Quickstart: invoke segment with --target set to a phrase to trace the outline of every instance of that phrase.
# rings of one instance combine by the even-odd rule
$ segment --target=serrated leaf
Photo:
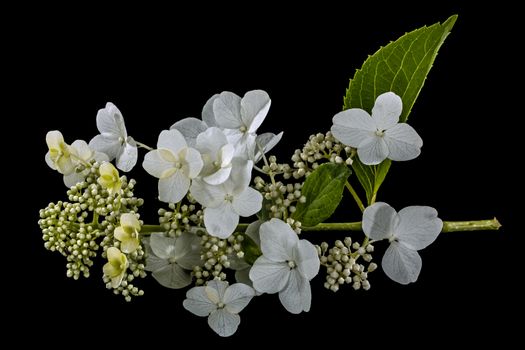
[[[403,109],[400,119],[401,123],[406,121],[431,68],[439,49],[450,32],[457,18],[457,14],[447,19],[443,24],[437,23],[428,27],[423,27],[406,34],[397,40],[380,49],[366,60],[361,69],[357,70],[346,92],[343,109],[358,108],[371,112],[373,106],[376,99],[380,94],[391,91],[400,96],[403,102]],[[379,165],[367,166],[356,160],[353,165],[355,173],[366,192],[369,205],[373,200],[390,167],[390,160],[386,160]]]
[[[307,227],[314,226],[330,217],[340,203],[347,178],[351,175],[351,170],[343,164],[325,163],[320,166],[309,175],[302,188],[302,193],[306,198],[306,202],[298,204],[292,218],[301,221],[302,225]]]

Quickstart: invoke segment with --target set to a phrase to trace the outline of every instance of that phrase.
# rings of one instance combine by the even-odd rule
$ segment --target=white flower
[[[311,298],[310,280],[317,275],[320,267],[320,261],[315,247],[306,240],[299,240],[296,234],[289,225],[278,219],[273,219],[262,224],[260,228],[261,250],[263,255],[256,260],[249,274],[254,286],[257,291],[268,293],[279,293],[279,298],[283,306],[290,312],[295,314],[310,310]]]
[[[81,140],[76,140],[70,146],[71,150],[74,155],[73,160],[75,164],[75,171],[74,171],[68,175],[64,175],[64,182],[67,187],[73,186],[80,182],[84,181],[91,170],[83,165],[90,163],[93,159],[98,162],[101,163],[109,160],[106,154],[96,151],[92,150],[85,141]]]
[[[120,218],[120,226],[116,227],[114,231],[114,236],[117,240],[121,242],[120,248],[123,253],[133,253],[140,246],[139,233],[141,229],[141,225],[138,219],[136,214],[132,213],[123,213]]]
[[[103,162],[99,168],[99,172],[100,176],[97,180],[98,184],[108,191],[109,194],[112,195],[119,193],[122,187],[122,180],[121,180],[117,169],[113,165],[112,163],[107,162]]]
[[[145,269],[152,272],[153,277],[162,285],[169,288],[177,289],[187,287],[191,282],[191,272],[195,266],[201,265],[200,250],[200,237],[185,231],[180,237],[167,237],[162,233],[153,233],[150,238],[147,246],[148,252]]]
[[[157,145],[158,149],[148,152],[145,157],[143,164],[144,169],[153,176],[159,178],[159,182],[158,187],[160,200],[169,203],[176,203],[183,199],[187,193],[192,179],[199,175],[203,165],[202,158],[197,150],[188,147],[183,135],[176,129],[170,130],[163,130],[159,136]]]
[[[55,131],[49,131],[46,135],[46,142],[49,150],[45,156],[45,160],[49,167],[59,172],[64,175],[68,175],[72,173],[75,169],[76,163],[73,158],[71,146],[65,143],[63,136],[60,131],[53,130]]]
[[[196,139],[196,148],[201,154],[204,164],[203,168],[200,175],[205,182],[211,185],[218,185],[223,183],[229,178],[232,167],[232,161],[234,153],[234,147],[230,144],[222,131],[216,127],[210,127],[205,131],[198,135]]]
[[[108,277],[111,281],[112,288],[118,288],[122,281],[126,271],[129,265],[126,255],[121,252],[118,248],[114,247],[107,248],[107,257],[108,261],[103,267],[103,271],[104,275]]]
[[[355,108],[349,109],[336,114],[333,118],[333,125],[331,129],[333,136],[346,145],[356,148],[360,159],[364,164],[371,165],[379,164],[387,158],[396,161],[404,161],[416,158],[419,154],[423,143],[421,138],[413,128],[405,123],[398,123],[402,110],[402,99],[392,92],[386,92],[377,97],[371,116],[364,110]]]
[[[187,299],[183,303],[184,308],[198,316],[204,317],[208,316],[208,324],[216,333],[223,337],[227,337],[233,335],[236,331],[240,323],[240,316],[237,314],[242,311],[248,304],[255,294],[253,288],[241,283],[237,283],[230,286],[225,281],[212,280],[204,287],[195,287],[189,290],[186,295]]]
[[[204,212],[204,220],[205,226],[209,234],[223,239],[229,237],[234,231],[239,221],[239,216],[248,217],[257,213],[262,207],[263,198],[260,192],[248,186],[249,184],[253,162],[235,159],[230,178],[225,183],[218,185],[210,185],[203,181],[198,179],[194,180],[190,191],[192,195],[199,203],[205,207]]]
[[[122,115],[116,106],[109,101],[104,108],[99,110],[96,118],[97,128],[101,134],[97,135],[90,141],[89,146],[93,149],[106,154],[110,160],[116,159],[116,165],[118,169],[127,172],[131,170],[136,164],[138,155],[137,146],[134,140],[128,136]]]
[[[256,151],[256,131],[264,120],[269,110],[271,104],[271,100],[266,92],[261,90],[254,90],[246,93],[242,99],[237,95],[231,92],[222,92],[213,102],[213,112],[215,121],[217,125],[225,130],[229,140],[235,147],[237,156],[243,157],[245,159],[254,159]]]
[[[407,284],[416,281],[420,273],[422,262],[417,250],[423,249],[433,242],[441,231],[443,223],[437,216],[437,211],[433,208],[426,206],[412,206],[404,208],[398,214],[389,204],[378,202],[365,209],[363,216],[362,226],[365,234],[372,239],[376,240],[389,239],[390,245],[382,259],[382,268],[388,277],[401,284]]]

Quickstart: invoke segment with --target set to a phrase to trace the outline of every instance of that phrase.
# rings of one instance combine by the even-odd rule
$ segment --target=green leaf
[[[371,112],[373,106],[376,99],[380,94],[391,91],[400,96],[403,102],[403,111],[400,117],[401,122],[405,123],[416,100],[435,59],[439,49],[450,32],[457,18],[457,14],[447,19],[443,24],[437,23],[428,27],[423,27],[406,34],[397,40],[380,49],[366,60],[361,69],[357,70],[346,92],[343,109],[358,108]],[[378,165],[370,166],[362,164],[359,160],[355,160],[353,166],[355,173],[366,192],[368,204],[372,202],[390,167],[391,162],[387,160]]]
[[[253,265],[255,261],[258,257],[262,255],[262,253],[260,249],[250,236],[244,234],[243,237],[244,238],[241,244],[244,254],[244,259],[248,264]]]
[[[309,175],[302,188],[302,193],[306,198],[306,202],[298,204],[292,218],[301,221],[302,225],[308,227],[314,226],[330,217],[337,207],[342,198],[342,194],[347,180],[351,173],[350,169],[343,164],[325,163],[320,166]]]

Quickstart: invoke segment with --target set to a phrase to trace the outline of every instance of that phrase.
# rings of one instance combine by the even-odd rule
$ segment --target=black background
[[[229,8],[203,5],[195,9],[82,9],[54,9],[54,15],[29,17],[18,23],[18,36],[9,36],[15,54],[8,70],[15,76],[10,91],[23,97],[14,116],[30,128],[30,181],[24,201],[24,229],[13,233],[15,261],[21,261],[5,289],[15,294],[14,324],[28,331],[46,335],[41,339],[66,344],[75,338],[95,343],[133,343],[136,339],[167,340],[174,346],[189,339],[196,344],[257,343],[279,344],[279,338],[294,342],[324,340],[327,346],[366,346],[382,339],[398,345],[409,343],[487,340],[505,341],[514,335],[508,314],[520,314],[518,254],[517,237],[522,231],[512,222],[519,206],[511,203],[521,187],[519,170],[513,170],[519,149],[512,142],[521,133],[512,121],[521,116],[511,89],[504,80],[511,77],[511,63],[518,59],[512,52],[514,43],[508,35],[517,25],[510,17],[511,10],[451,5],[424,5],[408,10],[399,6],[362,8],[350,3],[334,6],[300,4],[292,10],[263,6]],[[65,277],[65,259],[44,249],[37,223],[38,209],[66,197],[61,176],[48,168],[44,161],[46,131],[60,129],[69,143],[76,139],[88,140],[96,134],[95,114],[108,100],[116,104],[123,113],[130,136],[154,147],[159,132],[183,117],[199,117],[202,106],[211,95],[227,89],[241,95],[252,89],[266,89],[272,98],[272,108],[260,131],[286,132],[275,153],[284,161],[314,133],[329,130],[332,116],[340,110],[348,80],[369,54],[408,31],[443,20],[455,13],[460,15],[455,27],[443,46],[409,119],[425,142],[421,156],[412,162],[395,163],[378,197],[398,209],[411,205],[429,205],[437,208],[443,220],[487,219],[497,215],[504,227],[498,232],[443,233],[433,245],[421,252],[424,265],[418,282],[408,286],[396,285],[379,270],[371,275],[372,290],[354,292],[348,285],[335,294],[323,288],[324,276],[320,275],[312,282],[313,296],[311,312],[298,315],[287,314],[275,294],[256,298],[241,314],[242,323],[236,335],[224,341],[208,328],[205,318],[195,317],[182,308],[185,291],[174,291],[159,287],[153,279],[144,280],[145,296],[128,303],[106,290],[95,267],[89,280],[74,281]],[[154,224],[156,217],[156,181],[137,166],[130,174],[139,181],[135,193],[144,198],[143,217]],[[348,199],[337,212],[337,219],[359,220],[358,208]],[[317,243],[337,236],[309,233],[302,236]],[[384,246],[378,244],[375,259],[379,263]],[[15,252],[23,248],[23,259]]]

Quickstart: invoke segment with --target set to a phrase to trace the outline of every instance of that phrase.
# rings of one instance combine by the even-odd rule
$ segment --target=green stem
[[[498,220],[496,218],[489,220],[465,221],[443,221],[443,228],[442,232],[453,232],[476,231],[498,230],[501,226]],[[305,232],[344,231],[362,231],[361,222],[346,222],[344,223],[322,223],[312,227],[302,227],[302,231]],[[141,233],[146,235],[155,232],[164,232],[165,230],[159,225],[142,225]],[[239,224],[237,227],[236,232],[245,232],[249,224]]]
[[[347,180],[345,185],[348,190],[349,191],[356,202],[360,210],[363,212],[365,208],[361,200],[351,185]]]

